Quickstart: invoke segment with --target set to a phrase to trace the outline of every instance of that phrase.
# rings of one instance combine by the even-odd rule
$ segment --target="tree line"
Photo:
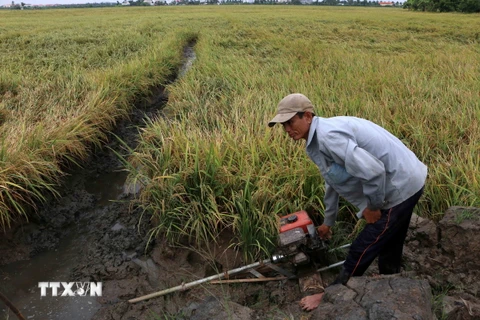
[[[408,0],[402,4],[399,2],[393,2],[393,6],[402,7],[405,9],[417,11],[440,12],[480,13],[480,0]],[[378,1],[356,0],[325,0],[321,1],[315,0],[310,4],[315,5],[335,5],[358,6],[379,6]],[[115,2],[88,3],[86,4],[73,4],[57,5],[54,7],[69,8],[96,7],[119,6],[122,4],[118,1]],[[127,2],[132,6],[138,6],[151,5],[143,0],[131,0]],[[15,4],[13,0],[10,9],[23,9],[29,7],[23,2]],[[279,0],[254,0],[254,4],[277,4]],[[177,4],[200,4],[199,0],[179,0]],[[228,4],[241,4],[243,0],[225,0],[221,3]],[[303,5],[301,0],[291,0],[289,4],[296,5]],[[156,5],[167,5],[166,0],[158,0],[153,3]],[[218,0],[206,0],[210,4],[215,4],[221,2]]]
[[[480,12],[480,0],[408,0],[404,3],[403,8],[412,10],[417,11],[442,12],[457,12],[472,13],[476,13]]]

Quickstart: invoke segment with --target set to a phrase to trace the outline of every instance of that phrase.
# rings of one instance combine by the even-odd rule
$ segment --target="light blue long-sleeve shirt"
[[[401,203],[416,193],[424,186],[427,174],[427,167],[396,137],[381,127],[367,120],[354,117],[342,116],[329,118],[314,117],[310,127],[306,148],[307,154],[318,167],[325,181],[326,185],[324,200],[325,206],[325,224],[330,226],[334,224],[337,216],[339,196],[344,198],[359,209],[357,216],[361,218],[363,210],[367,207],[371,209],[388,209]]]

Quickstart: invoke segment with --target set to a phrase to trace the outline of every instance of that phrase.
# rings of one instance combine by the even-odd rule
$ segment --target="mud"
[[[405,260],[410,270],[429,282],[437,299],[436,315],[440,319],[480,319],[480,285],[478,281],[480,274],[480,263],[477,257],[480,255],[480,208],[470,207],[451,207],[444,214],[442,218],[438,223],[418,217],[414,217],[411,222],[404,252]]]

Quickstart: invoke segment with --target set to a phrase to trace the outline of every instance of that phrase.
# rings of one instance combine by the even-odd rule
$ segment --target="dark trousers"
[[[403,247],[414,207],[418,202],[423,192],[423,188],[401,204],[386,210],[381,210],[381,218],[373,224],[367,224],[352,244],[342,270],[344,278],[340,282],[345,283],[350,276],[361,276],[366,270],[378,255],[379,274],[390,274],[399,273],[402,261]]]

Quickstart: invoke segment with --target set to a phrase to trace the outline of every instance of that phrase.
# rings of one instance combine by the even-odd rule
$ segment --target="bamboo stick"
[[[185,290],[189,288],[197,285],[203,283],[213,280],[219,279],[223,277],[227,277],[234,274],[265,264],[270,262],[270,259],[265,259],[265,260],[234,269],[208,277],[191,282],[167,289],[136,298],[128,300],[129,303],[134,303],[149,299],[167,294],[181,290]]]
[[[0,292],[0,300],[2,300],[12,311],[17,317],[20,320],[25,320],[25,319],[21,313],[12,303],[7,297]]]
[[[255,278],[240,279],[222,280],[215,280],[208,282],[211,284],[220,284],[237,283],[241,283],[260,282],[282,280],[288,279],[288,277],[283,276],[281,277],[275,277]]]

